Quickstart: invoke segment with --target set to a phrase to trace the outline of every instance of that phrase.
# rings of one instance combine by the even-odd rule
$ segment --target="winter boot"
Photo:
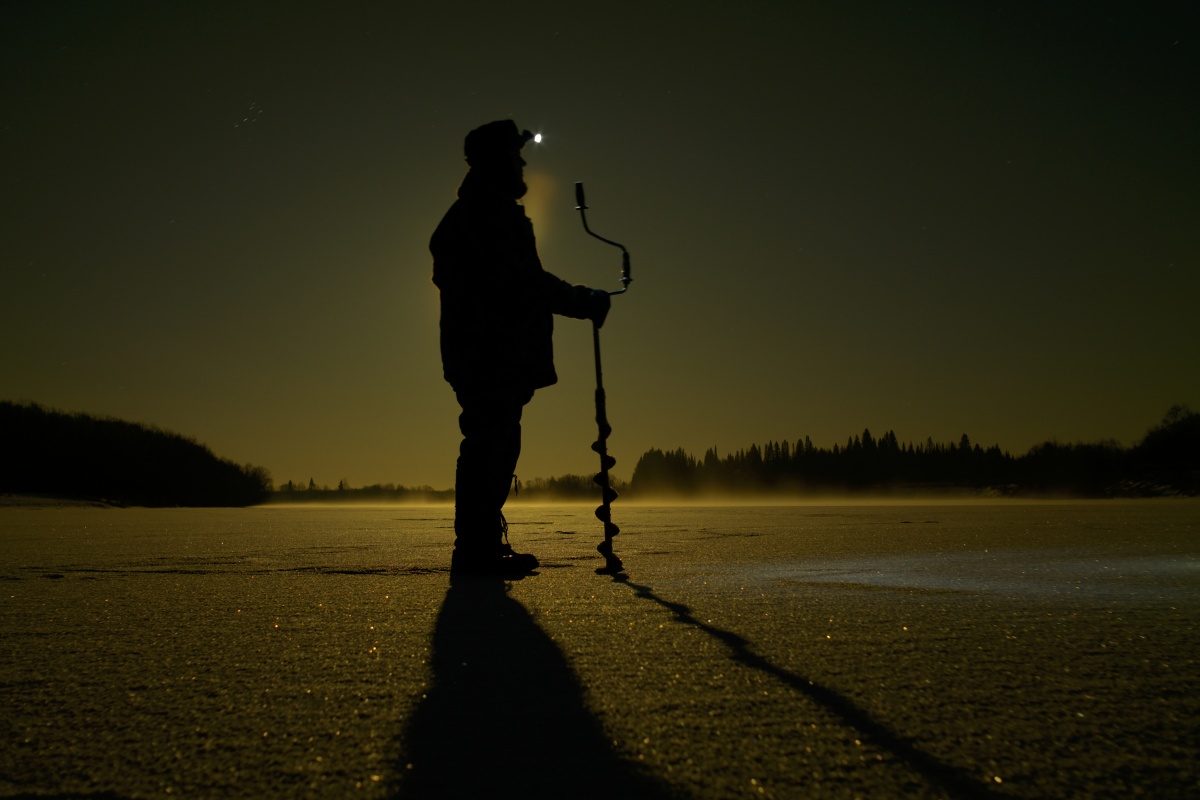
[[[498,535],[490,534],[482,541],[465,540],[460,536],[456,541],[451,562],[451,575],[482,575],[515,577],[531,574],[539,565],[537,558],[530,554],[517,553],[507,542],[507,523],[501,513]]]

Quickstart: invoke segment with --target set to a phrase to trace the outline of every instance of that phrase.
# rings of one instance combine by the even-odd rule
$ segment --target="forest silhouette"
[[[877,439],[867,430],[849,438],[844,446],[815,447],[809,437],[793,442],[773,441],[721,456],[711,448],[699,459],[684,450],[649,449],[638,459],[630,482],[612,479],[612,486],[627,499],[651,499],[660,497],[765,496],[782,498],[845,493],[914,493],[931,494],[965,492],[992,496],[1061,495],[1088,497],[1146,497],[1199,494],[1200,490],[1200,415],[1177,405],[1131,449],[1113,441],[1069,444],[1048,441],[1017,457],[993,444],[985,449],[963,434],[957,443],[901,443],[892,430]],[[353,488],[344,480],[334,489],[310,481],[305,485],[288,480],[272,497],[277,502],[450,502],[454,491],[380,484]],[[600,492],[592,476],[570,475],[513,482],[516,499],[535,502],[594,501]]]
[[[238,464],[218,457],[193,439],[147,426],[115,419],[47,410],[38,405],[0,401],[0,493],[92,500],[118,505],[165,506],[248,506],[267,500],[272,490],[270,474],[262,467]]]
[[[1196,495],[1200,489],[1200,415],[1177,405],[1132,449],[1111,441],[1088,444],[1044,442],[1018,458],[994,445],[985,449],[963,434],[958,443],[900,443],[892,430],[877,439],[867,430],[831,448],[816,448],[808,437],[793,443],[771,441],[722,457],[712,448],[698,459],[681,449],[667,451],[652,449],[640,457],[629,487],[634,495],[785,494],[895,490],[975,490],[997,495],[1064,494],[1090,497]]]
[[[1146,497],[1200,494],[1200,414],[1176,405],[1134,447],[1112,441],[1070,444],[1048,441],[1017,457],[995,445],[983,448],[965,434],[955,443],[901,443],[892,430],[877,438],[867,430],[829,448],[815,446],[809,438],[767,442],[721,456],[714,447],[698,458],[683,450],[650,449],[638,459],[630,482],[613,479],[613,487],[628,499],[764,496],[784,498],[846,493],[881,494],[909,492],[927,494],[964,492],[996,496],[1065,495],[1087,497]],[[345,480],[335,488],[290,480],[275,490],[267,469],[220,458],[193,439],[148,426],[113,419],[47,410],[37,405],[0,401],[0,493],[94,500],[119,505],[172,506],[245,506],[265,502],[453,502],[454,490],[378,484],[352,489]],[[518,501],[594,501],[600,492],[592,476],[569,475],[513,482]]]

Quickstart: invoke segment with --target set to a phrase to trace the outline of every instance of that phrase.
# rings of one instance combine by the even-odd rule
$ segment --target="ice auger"
[[[593,480],[601,488],[602,502],[595,512],[596,517],[604,524],[604,538],[597,548],[605,560],[605,566],[596,569],[597,574],[616,574],[623,570],[622,560],[613,551],[613,539],[619,532],[619,528],[611,520],[611,504],[619,494],[611,487],[609,471],[617,462],[607,452],[607,440],[612,430],[607,419],[605,394],[602,375],[599,326],[593,321],[593,338],[596,379],[595,401],[598,438],[591,447],[599,455],[601,468]],[[623,245],[594,233],[587,225],[583,184],[576,181],[575,186],[577,205],[585,231],[591,236],[621,249],[623,258],[622,274],[620,279],[621,289],[607,292],[611,296],[621,294],[627,291],[631,282],[629,253]]]

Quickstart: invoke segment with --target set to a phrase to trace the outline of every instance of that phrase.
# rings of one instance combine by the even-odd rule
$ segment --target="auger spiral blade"
[[[622,560],[613,552],[611,539],[607,539],[597,546],[597,551],[601,553],[605,560],[605,566],[596,568],[595,573],[602,575],[614,575],[622,572],[624,568]]]

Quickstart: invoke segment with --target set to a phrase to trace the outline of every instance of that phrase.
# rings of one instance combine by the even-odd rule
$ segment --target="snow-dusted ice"
[[[110,796],[411,797],[819,797],[1196,797],[1200,772],[1200,502],[1145,502],[666,507],[613,506],[627,574],[616,580],[594,574],[601,531],[589,508],[510,506],[512,543],[542,558],[540,573],[516,582],[449,581],[450,508],[264,508],[237,510],[54,508],[0,508],[0,720],[0,796],[105,793]]]

